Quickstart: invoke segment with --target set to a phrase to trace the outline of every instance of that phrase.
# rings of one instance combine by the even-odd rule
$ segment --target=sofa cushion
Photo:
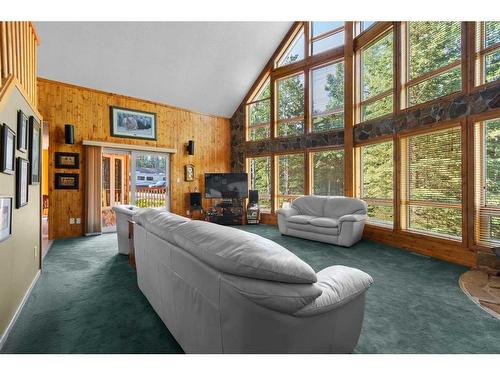
[[[329,218],[325,217],[317,217],[319,218],[314,218],[308,222],[311,223],[309,224],[316,226],[328,228],[334,228],[338,227],[339,223],[340,222],[336,219]]]
[[[143,227],[148,231],[169,242],[174,243],[173,237],[172,235],[174,230],[180,226],[190,221],[190,219],[169,212],[165,209],[151,208],[144,208],[136,211],[132,217],[135,222]]]
[[[273,310],[285,313],[293,313],[312,302],[321,295],[322,289],[315,284],[298,284],[280,283],[272,281],[253,279],[225,274],[220,281],[227,284],[248,299],[260,305]]]
[[[326,227],[322,227],[309,224],[301,224],[288,222],[288,227],[289,229],[298,230],[316,233],[327,235],[338,235],[339,231],[337,230],[340,228],[336,227],[330,228]]]
[[[296,223],[301,224],[307,224],[312,220],[316,218],[315,216],[305,215],[294,215],[287,218],[288,222]]]
[[[366,214],[367,210],[367,207],[365,202],[359,199],[346,197],[329,197],[325,203],[324,212],[323,216],[336,219],[348,214]]]
[[[177,245],[199,259],[219,270],[227,273],[252,278],[278,281],[288,283],[316,283],[316,274],[310,266],[288,250],[274,242],[257,235],[233,228],[202,221],[190,221],[177,227],[172,233],[173,239]]]
[[[295,199],[292,203],[292,207],[296,208],[300,214],[320,217],[324,216],[324,207],[326,202],[328,198],[323,196],[302,196],[304,197],[299,197]]]

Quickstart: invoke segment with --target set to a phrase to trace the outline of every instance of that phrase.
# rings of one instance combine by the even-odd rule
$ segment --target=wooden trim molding
[[[108,148],[117,148],[129,150],[143,151],[159,153],[169,153],[174,154],[178,151],[174,148],[155,147],[149,146],[133,145],[124,143],[108,142],[97,141],[87,140],[83,140],[82,143],[85,146],[94,146]]]

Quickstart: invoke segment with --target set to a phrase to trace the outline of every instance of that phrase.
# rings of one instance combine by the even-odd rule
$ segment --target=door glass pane
[[[283,202],[290,202],[295,198],[304,194],[305,189],[304,186],[305,179],[304,168],[304,154],[278,155],[278,207],[282,207]]]
[[[168,184],[167,177],[167,155],[149,154],[138,154],[135,159],[135,174],[136,178],[135,183],[135,205],[141,207],[166,207],[167,203],[167,188]]]

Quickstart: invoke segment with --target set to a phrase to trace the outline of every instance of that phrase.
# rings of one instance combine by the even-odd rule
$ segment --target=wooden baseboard
[[[33,280],[30,286],[23,297],[15,313],[7,326],[5,330],[0,338],[0,352],[8,337],[18,318],[25,304],[38,280],[40,276],[41,272],[39,269]]]

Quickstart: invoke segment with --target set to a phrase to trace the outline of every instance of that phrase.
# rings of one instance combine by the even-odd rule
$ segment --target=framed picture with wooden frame
[[[29,170],[29,161],[23,158],[19,157],[17,158],[16,167],[16,208],[20,208],[28,204],[28,200]]]
[[[79,154],[77,153],[61,152],[56,152],[55,155],[55,166],[56,168],[67,169],[79,169]]]
[[[6,196],[0,196],[0,242],[4,241],[12,235],[12,197]]]
[[[0,144],[0,172],[8,174],[14,174],[15,170],[15,147],[16,149],[15,139],[16,137],[14,131],[5,124],[1,125]]]
[[[22,152],[26,152],[28,148],[28,131],[29,121],[27,116],[20,110],[18,110],[17,123],[17,149]]]
[[[111,106],[110,109],[110,133],[112,137],[119,137],[139,139],[156,140],[157,138],[156,117],[156,113],[134,110]]]
[[[78,190],[79,188],[79,174],[73,173],[56,173],[55,176],[55,188],[58,189],[69,189]]]
[[[194,165],[190,164],[186,164],[188,165],[185,165],[185,181],[194,181]]]
[[[41,163],[40,159],[41,139],[41,127],[39,122],[32,116],[30,116],[29,121],[29,143],[28,156],[30,164],[29,183],[32,184],[38,184],[40,181],[40,169]]]

